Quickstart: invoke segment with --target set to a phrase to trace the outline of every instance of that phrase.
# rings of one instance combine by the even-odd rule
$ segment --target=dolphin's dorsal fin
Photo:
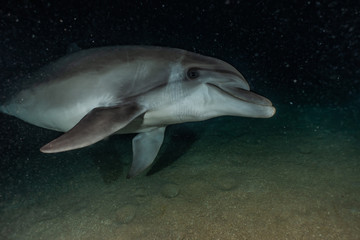
[[[116,132],[124,127],[137,117],[145,112],[145,109],[141,108],[135,103],[131,103],[113,107],[102,107],[96,108],[91,111],[85,116],[70,130],[58,138],[43,146],[40,150],[45,153],[54,153],[76,149],[88,146],[97,142]]]
[[[150,166],[156,157],[161,146],[163,142],[165,129],[167,127],[161,127],[155,129],[151,131],[140,133],[136,136],[134,138],[132,142],[133,146],[132,145],[133,151],[133,161],[129,172],[127,178],[133,177],[137,175]]]

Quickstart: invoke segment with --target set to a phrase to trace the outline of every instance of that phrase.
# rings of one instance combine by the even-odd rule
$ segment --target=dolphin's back
[[[55,62],[48,65],[41,69],[37,75],[37,77],[44,78],[51,78],[51,81],[59,80],[87,72],[99,72],[103,71],[112,66],[131,62],[137,60],[141,57],[143,51],[140,51],[139,47],[134,47],[117,46],[113,47],[107,47],[95,48],[84,50],[79,51],[61,58]]]

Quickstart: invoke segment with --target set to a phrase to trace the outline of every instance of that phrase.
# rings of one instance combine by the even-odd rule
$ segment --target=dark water
[[[88,2],[77,6],[47,1],[8,1],[0,8],[0,96],[2,101],[29,83],[28,74],[64,55],[74,47],[87,48],[111,45],[156,45],[181,48],[222,59],[234,65],[246,78],[254,91],[271,99],[278,111],[272,119],[255,119],[223,117],[202,122],[172,126],[167,129],[165,142],[157,161],[147,174],[129,180],[125,179],[131,160],[131,135],[113,136],[90,147],[69,152],[49,155],[40,153],[38,149],[60,134],[30,125],[9,116],[0,115],[0,239],[360,239],[360,125],[360,10],[358,1],[238,1],[226,0],[222,1],[183,1],[176,3],[145,1],[123,1],[119,4],[103,0],[99,6]]]

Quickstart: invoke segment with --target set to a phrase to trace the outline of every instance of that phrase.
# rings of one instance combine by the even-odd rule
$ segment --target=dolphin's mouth
[[[272,106],[272,105],[271,101],[264,97],[248,90],[243,89],[238,87],[223,85],[219,86],[211,83],[207,83],[210,85],[227,94],[232,96],[233,97],[249,103],[265,106]]]

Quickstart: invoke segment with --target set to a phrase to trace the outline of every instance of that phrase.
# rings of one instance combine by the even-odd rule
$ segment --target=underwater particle
[[[127,224],[131,222],[134,219],[136,211],[136,207],[134,205],[128,204],[127,204],[118,209],[115,213],[115,218],[116,222],[120,223],[121,224]]]
[[[216,187],[220,190],[225,191],[229,191],[235,189],[238,185],[238,184],[235,178],[229,177],[222,177],[221,179],[220,177],[216,183]]]
[[[313,151],[314,146],[310,144],[303,144],[299,146],[298,147],[298,152],[302,154],[311,154]]]
[[[141,204],[142,203],[147,202],[149,195],[145,188],[139,188],[137,189],[136,189],[133,195],[136,201]]]
[[[144,188],[138,188],[137,190],[136,188],[135,194],[134,192],[135,197],[145,198],[147,195],[146,189]]]
[[[179,189],[177,185],[176,184],[168,183],[163,186],[161,191],[162,195],[166,198],[172,198],[176,197],[179,193]]]

